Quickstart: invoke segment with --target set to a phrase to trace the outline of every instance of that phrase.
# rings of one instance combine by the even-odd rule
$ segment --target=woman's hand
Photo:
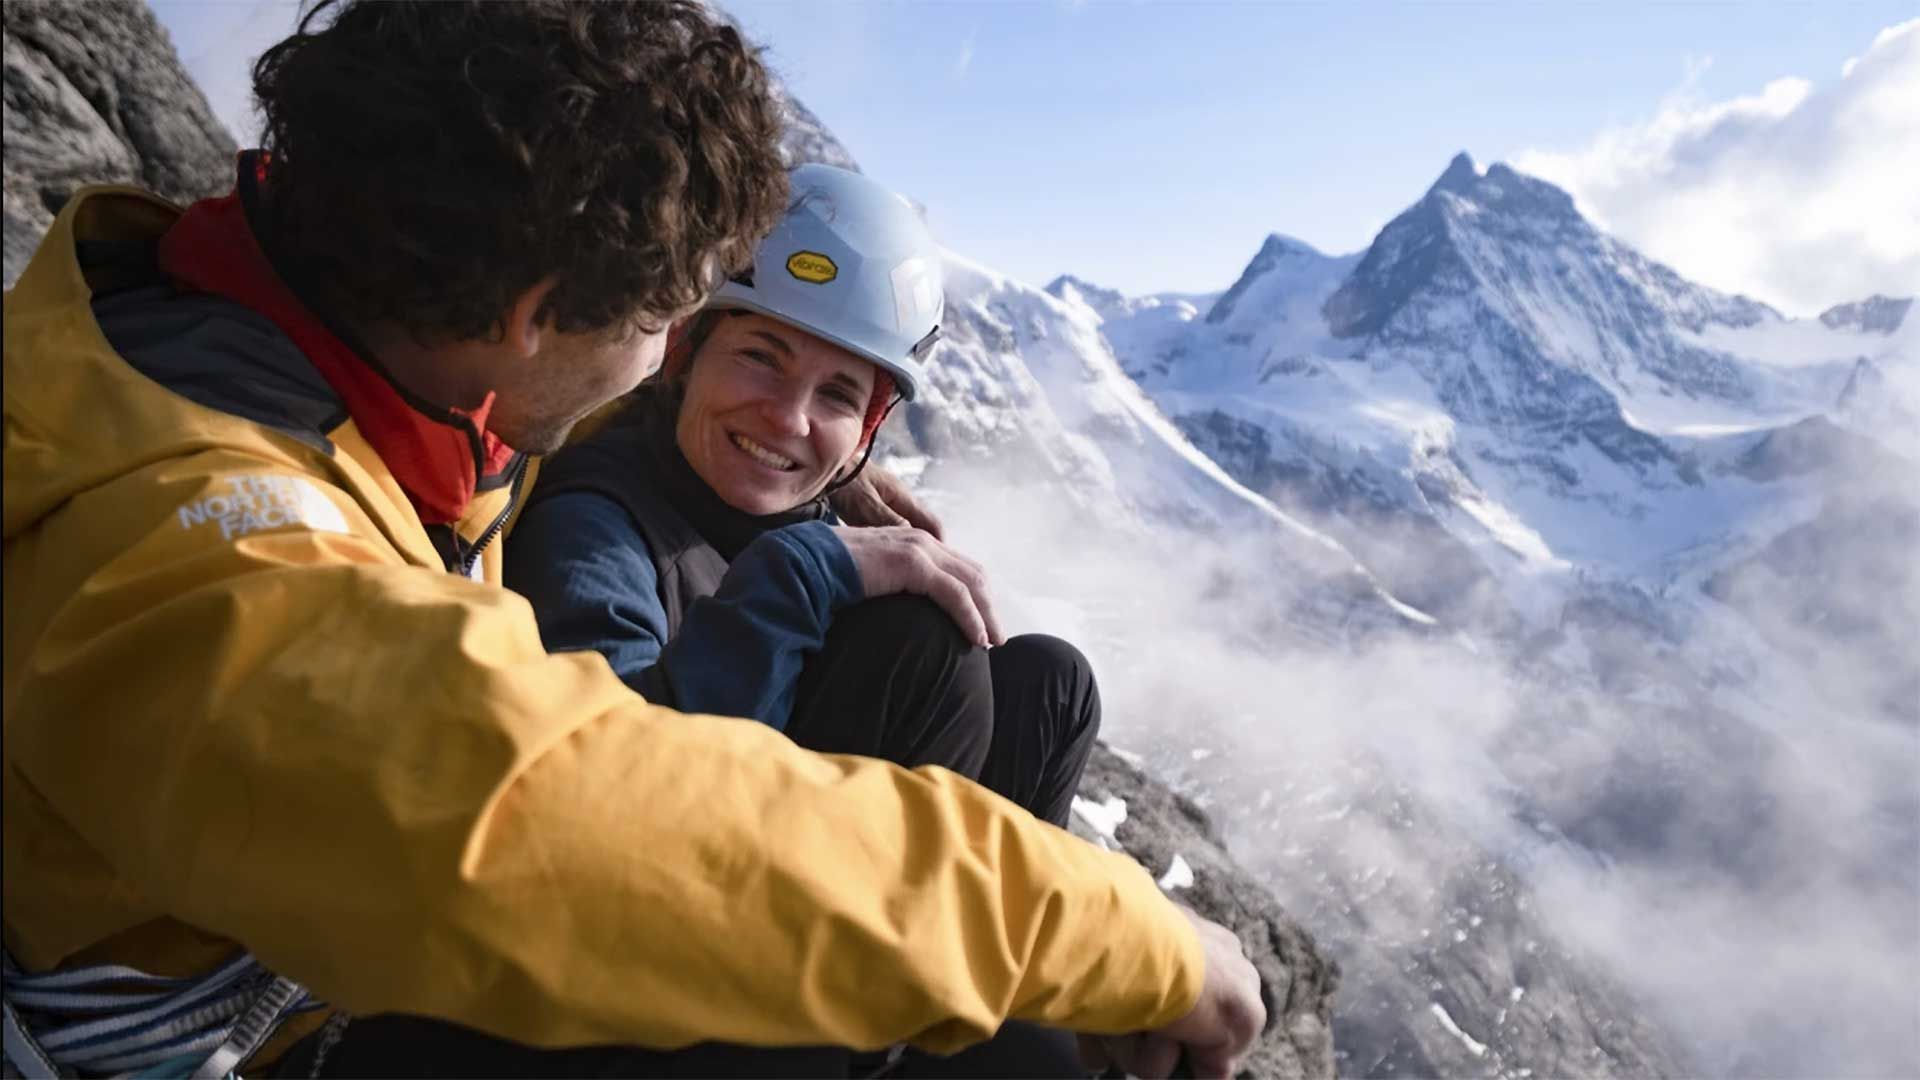
[[[984,648],[1004,642],[986,586],[986,573],[979,564],[954,550],[926,531],[911,526],[865,527],[842,525],[832,529],[853,557],[867,598],[903,593],[927,596],[947,612],[968,640]]]
[[[921,529],[938,539],[945,539],[939,519],[915,498],[900,479],[885,469],[869,463],[856,478],[835,492],[829,499],[832,508],[846,524],[858,526],[909,526]]]

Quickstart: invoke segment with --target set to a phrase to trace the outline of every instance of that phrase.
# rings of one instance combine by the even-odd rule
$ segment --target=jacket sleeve
[[[526,601],[505,590],[407,564],[347,493],[313,474],[291,473],[303,516],[277,528],[191,520],[185,508],[273,473],[275,463],[208,450],[78,494],[28,535],[9,538],[8,779],[66,834],[39,840],[84,852],[151,909],[243,943],[271,966],[349,1011],[424,1013],[544,1047],[615,1042],[670,1048],[701,1040],[878,1047],[900,1039],[945,1052],[989,1035],[1009,1016],[1083,1031],[1120,1032],[1167,1024],[1193,1007],[1204,971],[1196,935],[1137,864],[1079,841],[953,773],[805,752],[762,723],[680,715],[636,697],[595,653],[547,654]],[[32,659],[16,666],[13,648],[32,620]]]
[[[734,560],[715,595],[695,601],[670,640],[656,569],[645,541],[623,506],[592,492],[571,492],[543,500],[525,512],[507,555],[507,583],[532,603],[544,644],[551,652],[594,650],[606,657],[616,674],[650,701],[687,711],[757,719],[783,730],[791,716],[794,695],[806,658],[823,646],[833,614],[863,596],[858,572],[843,544],[820,521],[789,526],[758,537]]]

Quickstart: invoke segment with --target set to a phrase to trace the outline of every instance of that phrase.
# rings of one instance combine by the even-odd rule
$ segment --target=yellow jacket
[[[4,913],[7,947],[29,968],[111,959],[181,972],[238,944],[341,1009],[436,1016],[540,1046],[619,1042],[671,1048],[701,1040],[876,1047],[903,1040],[946,1051],[987,1036],[1007,1017],[1102,1033],[1161,1026],[1191,1009],[1203,974],[1198,942],[1180,914],[1131,860],[1090,847],[952,773],[804,752],[761,723],[675,714],[632,695],[596,653],[545,654],[529,606],[498,585],[497,543],[484,561],[485,582],[450,573],[389,471],[349,420],[310,440],[191,401],[141,373],[106,341],[91,302],[113,271],[83,269],[76,242],[152,241],[179,217],[177,208],[130,188],[88,188],[67,205],[4,305]],[[502,509],[505,491],[480,498],[460,526],[468,535]]]

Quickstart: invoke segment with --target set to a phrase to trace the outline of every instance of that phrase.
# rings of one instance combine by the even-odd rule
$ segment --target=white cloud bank
[[[1799,316],[1876,293],[1912,295],[1920,291],[1920,18],[1881,30],[1865,54],[1847,61],[1837,82],[1820,87],[1800,77],[1775,80],[1756,95],[1703,103],[1685,86],[1644,123],[1606,130],[1575,151],[1527,150],[1513,157],[1514,167],[1566,188],[1595,223],[1693,279],[1724,290],[1746,293]]]

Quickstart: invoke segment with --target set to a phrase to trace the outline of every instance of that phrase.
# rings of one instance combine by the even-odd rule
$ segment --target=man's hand
[[[1233,1075],[1238,1063],[1266,1025],[1267,1016],[1258,975],[1231,931],[1181,905],[1182,912],[1192,921],[1201,939],[1206,963],[1205,980],[1197,1003],[1185,1017],[1161,1029],[1122,1036],[1101,1037],[1081,1036],[1081,1055],[1090,1069],[1102,1069],[1115,1064],[1130,1075],[1151,1080],[1166,1080],[1184,1059],[1192,1077],[1223,1080]]]
[[[900,479],[885,469],[870,463],[856,478],[834,493],[829,500],[835,512],[848,524],[858,526],[909,526],[923,530],[937,539],[944,539],[943,529],[939,520],[913,496]]]
[[[983,647],[1001,644],[1005,639],[998,624],[986,586],[985,569],[926,532],[911,526],[861,527],[842,525],[833,530],[852,556],[868,599],[902,592],[929,597],[951,616],[967,640]]]

